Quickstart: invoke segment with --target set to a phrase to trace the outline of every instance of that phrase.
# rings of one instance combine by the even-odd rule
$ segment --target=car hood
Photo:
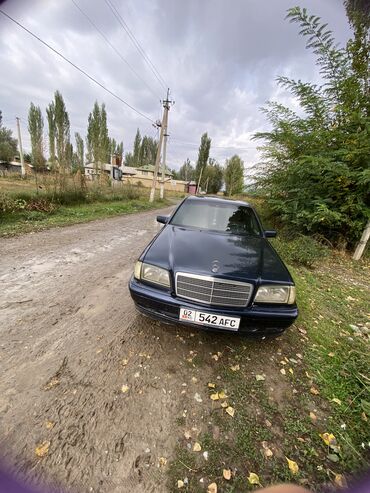
[[[144,252],[141,259],[146,262],[166,268],[174,273],[183,272],[234,279],[244,281],[255,282],[260,280],[264,281],[293,283],[291,276],[276,252],[265,238],[226,234],[209,231],[202,231],[170,225],[165,226]],[[218,269],[216,273],[212,268],[216,265]]]

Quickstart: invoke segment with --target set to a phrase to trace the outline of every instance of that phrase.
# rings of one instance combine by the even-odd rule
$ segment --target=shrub
[[[274,245],[283,258],[289,263],[310,268],[314,266],[316,262],[320,261],[324,257],[328,256],[329,252],[328,248],[309,236],[300,235],[292,239],[284,239],[278,238],[274,241]]]
[[[57,205],[52,202],[48,199],[44,198],[36,198],[31,200],[25,205],[25,209],[28,211],[35,211],[47,213],[53,213],[57,209]]]

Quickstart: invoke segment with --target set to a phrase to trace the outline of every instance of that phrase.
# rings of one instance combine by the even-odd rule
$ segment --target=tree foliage
[[[184,163],[180,168],[177,175],[178,175],[178,179],[186,181],[191,181],[195,179],[195,169],[191,164],[190,160],[186,159]]]
[[[215,194],[220,191],[223,183],[223,174],[224,174],[222,166],[214,159],[210,158],[202,174],[201,185],[202,189],[204,189],[207,193],[211,193]]]
[[[242,192],[244,187],[244,163],[242,159],[237,155],[233,155],[230,159],[226,160],[224,176],[226,191],[226,195],[231,196]]]
[[[17,153],[17,140],[12,137],[12,131],[2,125],[2,113],[0,109],[0,160],[5,161],[12,161]]]
[[[44,123],[41,109],[38,105],[37,107],[31,102],[28,115],[28,129],[30,136],[31,141],[32,157],[32,164],[36,170],[40,169],[44,167],[45,161],[43,145],[43,135]]]
[[[359,235],[366,222],[369,210],[366,204],[370,178],[370,123],[369,119],[370,103],[368,82],[369,78],[369,47],[368,29],[358,16],[353,16],[353,37],[344,48],[337,47],[332,33],[318,16],[309,15],[306,10],[296,7],[289,10],[287,18],[301,27],[300,34],[306,38],[306,46],[314,53],[324,84],[318,85],[282,77],[278,77],[278,84],[290,92],[299,103],[303,112],[298,113],[276,102],[270,102],[263,110],[272,127],[270,132],[256,133],[255,138],[262,140],[263,159],[257,183],[259,187],[267,196],[271,209],[288,224],[302,232],[319,234],[335,242],[343,243],[343,239],[353,242]]]
[[[110,141],[108,133],[107,120],[107,116],[104,103],[100,107],[97,100],[94,105],[93,110],[89,115],[88,119],[87,140],[87,161],[93,162],[97,165],[101,165],[104,163],[110,162]]]
[[[53,164],[57,163],[59,167],[63,170],[71,167],[71,162],[69,157],[70,131],[70,122],[62,94],[57,90],[54,95],[54,99],[47,108],[47,113],[49,133],[49,147],[50,159]]]
[[[203,173],[208,162],[211,145],[211,138],[209,138],[207,133],[204,133],[201,138],[201,141],[198,153],[198,157],[196,165],[196,179],[198,179],[201,173],[202,168],[203,169]]]
[[[75,163],[77,168],[82,169],[84,168],[84,141],[80,134],[77,132],[75,132],[76,152],[75,159],[76,163]]]

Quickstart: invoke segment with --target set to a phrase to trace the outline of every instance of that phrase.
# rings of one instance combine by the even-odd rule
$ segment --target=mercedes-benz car
[[[157,221],[165,225],[144,250],[137,261],[129,285],[130,292],[138,310],[144,314],[162,321],[200,328],[249,334],[273,335],[281,333],[293,323],[298,315],[294,282],[288,270],[268,239],[276,236],[276,231],[263,229],[261,222],[255,210],[249,203],[208,196],[189,196],[183,200],[170,216],[157,216]]]

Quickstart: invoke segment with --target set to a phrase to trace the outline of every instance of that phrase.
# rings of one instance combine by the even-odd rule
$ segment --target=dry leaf
[[[288,461],[288,466],[292,474],[297,474],[299,470],[298,464],[294,461],[286,457],[287,463]]]
[[[320,436],[326,445],[336,452],[338,452],[340,448],[337,443],[336,439],[334,435],[330,433],[322,433],[324,434],[320,434]]]
[[[292,368],[289,368],[289,371],[292,375],[294,373]]]
[[[262,445],[264,454],[266,458],[273,456],[273,454],[272,450],[268,447],[268,443],[266,441],[262,441]]]
[[[182,480],[178,480],[177,483],[177,487],[180,489],[184,487],[184,482]]]
[[[230,480],[231,478],[231,470],[229,469],[223,469],[223,476],[225,480]]]
[[[219,398],[222,399],[226,399],[227,397],[226,393],[222,390],[217,394],[219,394]]]
[[[217,485],[216,483],[212,483],[210,484],[209,484],[207,489],[207,493],[217,493]]]
[[[250,484],[254,485],[258,485],[261,486],[260,480],[258,475],[256,473],[250,472],[249,477],[247,478]]]
[[[215,383],[208,383],[208,388],[213,389],[216,387]]]
[[[167,463],[167,459],[164,457],[160,457],[159,460],[159,466],[162,467],[166,465]]]
[[[128,364],[128,359],[123,359],[121,362],[122,365],[125,366]]]
[[[328,354],[329,357],[334,357],[335,355],[335,353],[331,352],[329,353]]]
[[[46,384],[44,387],[44,390],[49,390],[54,387],[60,384],[60,381],[58,377],[52,377]]]
[[[208,460],[208,454],[209,456],[208,451],[204,451],[202,455],[203,455],[203,457],[207,462]]]
[[[219,357],[217,354],[215,354],[210,357],[216,361],[218,361]]]
[[[228,403],[225,401],[221,403],[221,407],[224,408],[225,408],[229,407]]]
[[[280,372],[282,375],[286,375],[286,371],[283,367],[281,370],[280,368]]]
[[[53,422],[49,420],[48,419],[45,423],[45,425],[48,430],[53,428],[55,426],[55,422]]]
[[[198,381],[199,380],[195,377],[191,377],[193,378],[191,379],[193,383],[197,383]]]
[[[310,417],[312,421],[316,421],[317,420],[317,416],[311,411],[309,414]]]
[[[47,455],[49,450],[50,445],[50,441],[44,441],[35,448],[35,454],[39,457],[43,457]]]
[[[341,400],[337,398],[330,399],[332,400],[332,402],[338,403],[336,404],[340,405],[342,404]]]
[[[238,364],[231,366],[230,369],[235,372],[240,370],[240,365]]]
[[[195,393],[194,398],[198,403],[201,403],[202,401],[202,399],[200,395],[198,394],[200,393]]]
[[[122,393],[126,393],[129,389],[129,386],[124,384],[125,385],[122,385],[121,389]]]
[[[224,410],[226,410],[226,414],[227,413],[232,417],[234,417],[235,411],[235,409],[233,407],[229,406]]]
[[[191,434],[190,431],[185,431],[184,433],[184,437],[187,439],[190,439],[191,438]]]
[[[337,486],[341,488],[346,488],[347,486],[347,482],[344,476],[340,474],[335,474],[335,476],[334,481]]]
[[[195,442],[193,446],[193,451],[197,452],[201,451],[201,445],[197,442]]]
[[[313,385],[310,389],[311,394],[316,395],[318,395],[320,393],[318,389],[315,387]]]
[[[255,378],[256,378],[257,381],[263,381],[265,380],[265,376],[260,374],[257,374]]]
[[[219,400],[220,396],[219,398],[219,393],[217,392],[215,393],[214,393],[210,395],[210,399],[214,401]]]

